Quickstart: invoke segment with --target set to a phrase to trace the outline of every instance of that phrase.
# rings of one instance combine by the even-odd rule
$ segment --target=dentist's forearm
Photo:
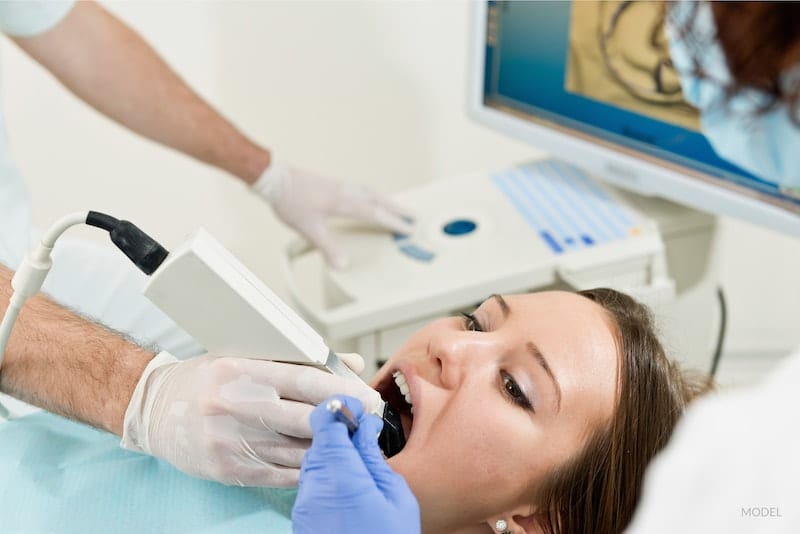
[[[47,69],[77,96],[103,114],[141,135],[233,174],[247,183],[253,183],[270,163],[269,151],[253,143],[195,93],[156,53],[138,34],[95,2],[79,1],[59,24],[45,33],[29,37],[18,37],[13,40],[27,53]]]
[[[40,294],[28,300],[15,323],[0,370],[0,391],[50,411],[120,435],[126,408],[139,378],[153,355],[101,326],[78,316]],[[0,314],[5,312],[11,292],[11,271],[0,264]]]

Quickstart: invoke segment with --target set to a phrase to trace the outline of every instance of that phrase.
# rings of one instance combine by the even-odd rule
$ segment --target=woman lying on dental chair
[[[437,320],[411,336],[375,377],[373,385],[389,403],[402,408],[408,440],[403,450],[386,463],[378,456],[388,484],[408,484],[418,503],[423,532],[493,532],[498,525],[511,532],[620,532],[632,517],[647,463],[665,444],[688,401],[703,389],[704,381],[687,378],[664,354],[646,309],[624,295],[606,288],[576,293],[552,292],[490,297],[473,314]],[[270,532],[290,531],[288,512],[295,495],[285,491],[228,487],[188,477],[155,459],[122,451],[114,438],[49,415],[37,415],[0,425],[0,456],[24,458],[16,467],[0,461],[0,478],[7,480],[1,502],[3,529],[22,531],[155,531],[235,530],[249,528]],[[344,487],[316,467],[332,460],[346,466],[349,458],[325,444],[327,437],[349,441],[345,425],[320,422],[320,408],[314,414],[315,444],[305,460],[294,526],[296,532],[393,532],[385,525],[355,509],[348,524],[313,524],[314,518],[325,518],[325,492],[340,498],[359,488]],[[375,439],[376,420],[366,420],[353,438],[358,445],[380,455]],[[304,487],[315,487],[313,499],[303,498]],[[359,409],[348,397],[349,407]],[[417,513],[415,503],[408,514]]]
[[[650,340],[649,329],[629,328],[631,316],[599,300],[616,320],[619,370],[616,383],[603,373],[597,359],[614,354],[603,341],[613,329],[560,330],[560,352],[552,354],[540,337],[533,339],[562,383],[562,410],[552,410],[552,389],[533,383],[534,395],[543,395],[527,425],[518,421],[513,433],[496,428],[500,420],[475,415],[476,449],[481,452],[469,455],[477,467],[457,471],[446,480],[471,488],[472,481],[484,479],[480,494],[465,492],[462,508],[450,516],[455,531],[482,531],[509,532],[620,532],[626,526],[640,489],[641,471],[656,449],[661,447],[691,391]],[[756,386],[699,401],[683,419],[671,443],[649,470],[639,510],[629,527],[630,534],[691,533],[800,533],[800,515],[796,504],[800,489],[800,427],[797,420],[800,349],[796,349],[766,380]],[[680,2],[666,2],[671,61],[679,73],[684,99],[699,111],[703,133],[718,155],[797,198],[800,187],[800,5],[794,2]],[[355,435],[352,446],[331,419],[316,410],[312,415],[315,440],[306,456],[294,515],[296,532],[314,532],[316,518],[335,519],[355,530],[365,525],[385,532],[418,533],[420,524],[411,499],[399,481],[369,457],[370,448]],[[418,497],[422,531],[429,531],[451,512],[445,497],[459,492],[438,486],[399,456],[390,461]],[[330,494],[321,499],[317,487],[332,482],[321,477],[326,474],[351,487],[370,476],[378,482],[347,503]],[[428,405],[442,406],[444,395],[423,395],[415,402],[417,418],[408,449],[442,426],[438,423],[419,438],[420,426],[430,425]],[[432,337],[427,351],[441,377],[446,377],[449,358]],[[349,477],[335,464],[320,462],[333,452],[356,473],[360,462],[370,473]],[[454,468],[466,452],[460,448],[461,432],[448,441],[453,450],[443,461]],[[522,485],[503,502],[496,502],[521,479]],[[541,325],[539,316],[530,315],[531,335]],[[568,379],[558,366],[573,361]],[[594,378],[581,388],[569,388],[588,376]],[[494,319],[491,315],[488,336],[497,336]],[[578,423],[584,423],[585,434],[574,434]],[[512,455],[525,445],[529,455]],[[494,362],[504,362],[500,346]],[[358,509],[370,495],[374,501]],[[441,493],[427,493],[431,486]]]

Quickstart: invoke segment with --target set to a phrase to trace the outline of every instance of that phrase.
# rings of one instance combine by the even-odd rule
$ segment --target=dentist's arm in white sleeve
[[[347,257],[327,230],[326,219],[331,216],[349,216],[396,231],[408,233],[411,227],[395,206],[365,189],[342,184],[276,161],[270,151],[252,141],[193,91],[157,54],[138,34],[94,1],[82,1],[76,3],[59,23],[43,33],[30,36],[14,36],[13,40],[28,54],[48,70],[73,93],[102,114],[141,135],[225,171],[241,180],[270,205],[279,217],[322,250],[329,262],[340,268],[347,264]]]
[[[646,474],[642,500],[627,534],[698,533],[722,532],[733,534],[800,532],[800,419],[797,414],[800,403],[800,351],[797,351],[779,366],[769,378],[756,386],[734,392],[722,393],[699,400],[688,411],[665,450],[658,456]]]

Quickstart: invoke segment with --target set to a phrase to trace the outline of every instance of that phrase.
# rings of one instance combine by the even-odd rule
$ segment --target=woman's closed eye
[[[482,326],[476,317],[472,314],[462,312],[461,314],[463,319],[465,329],[471,331],[479,332],[483,332],[484,330]]]

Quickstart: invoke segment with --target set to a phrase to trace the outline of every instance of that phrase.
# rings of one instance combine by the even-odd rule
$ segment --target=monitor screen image
[[[718,157],[700,130],[698,111],[683,100],[679,78],[670,61],[668,41],[664,29],[664,3],[610,0],[594,2],[539,1],[535,2],[493,1],[476,3],[472,111],[477,120],[538,145],[567,161],[586,162],[588,172],[644,194],[655,194],[708,211],[738,217],[800,235],[800,198]],[[634,179],[614,177],[615,172],[635,175]],[[593,156],[583,159],[581,149]],[[568,136],[578,141],[570,146]]]

